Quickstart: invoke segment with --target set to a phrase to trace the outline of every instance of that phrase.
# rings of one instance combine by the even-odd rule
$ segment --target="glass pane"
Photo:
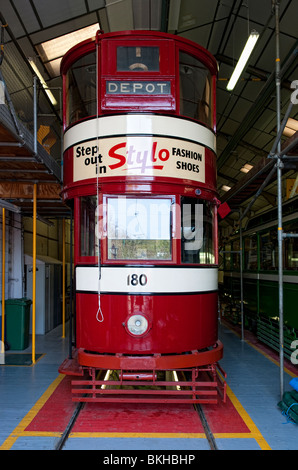
[[[81,58],[76,62],[72,66],[67,73],[67,94],[66,98],[67,104],[67,125],[78,120],[88,116],[96,115],[96,59],[95,52],[93,52]]]
[[[257,248],[257,235],[253,235],[250,237],[245,239],[244,246],[244,269],[251,270],[256,270],[258,269]]]
[[[298,268],[298,238],[286,238],[284,241],[285,264],[285,269],[290,270],[297,270]],[[285,226],[285,231],[288,233],[297,233],[298,229],[298,225],[297,222],[295,222]]]
[[[209,71],[199,60],[184,52],[180,52],[179,59],[180,83],[180,114],[193,118],[206,124],[210,127],[212,126],[212,97],[211,76]]]
[[[213,205],[206,201],[202,201],[194,198],[186,197],[181,197],[181,214],[182,218],[181,225],[182,230],[181,239],[182,262],[187,263],[214,264],[215,260],[214,251],[214,228],[213,220],[214,212]]]
[[[274,229],[260,235],[260,270],[276,270],[278,267],[278,250],[277,231],[278,230]]]
[[[125,46],[118,46],[117,49],[117,71],[133,71],[140,72],[155,71],[159,71],[159,47],[155,47]]]
[[[80,223],[81,248],[80,252],[81,256],[95,256],[96,242],[95,230],[96,228],[95,224],[96,206],[96,196],[91,196],[87,197],[81,197]]]
[[[121,259],[170,260],[172,256],[171,253],[171,207],[172,203],[171,199],[161,199],[114,197],[116,198],[108,198],[107,211],[108,217],[108,259]]]

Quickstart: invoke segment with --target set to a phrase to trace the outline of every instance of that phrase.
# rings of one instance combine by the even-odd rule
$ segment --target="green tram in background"
[[[279,300],[278,267],[277,211],[277,206],[275,208],[249,219],[246,226],[242,230],[243,294],[244,327],[254,332],[260,341],[279,351]],[[235,323],[240,323],[240,305],[241,301],[240,276],[240,236],[239,231],[220,247],[220,251],[222,258],[219,269],[219,288],[222,314]],[[292,342],[298,338],[298,238],[286,238],[283,242],[283,268],[284,318],[284,354],[289,360],[293,350],[291,346]],[[283,204],[283,231],[287,233],[298,233],[298,195]]]

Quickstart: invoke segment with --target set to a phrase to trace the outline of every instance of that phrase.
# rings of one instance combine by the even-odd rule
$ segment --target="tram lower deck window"
[[[90,196],[86,197],[82,197],[80,201],[80,256],[95,256],[97,249],[96,230],[95,232],[96,226],[95,220],[96,212],[96,196]]]
[[[171,210],[172,200],[169,198],[141,198],[109,197],[107,201],[108,259],[129,260],[172,260],[171,246],[172,244],[171,235]]]
[[[215,258],[214,221],[214,210],[213,206],[210,202],[188,197],[182,197],[181,200],[181,255],[183,263],[214,264]]]

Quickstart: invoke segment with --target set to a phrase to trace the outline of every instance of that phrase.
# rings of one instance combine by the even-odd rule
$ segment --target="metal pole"
[[[35,322],[36,316],[36,215],[37,209],[36,211],[37,202],[36,204],[37,194],[37,187],[36,182],[33,187],[33,276],[32,285],[33,283],[32,290],[32,363],[35,364],[35,330],[36,320]]]
[[[62,271],[63,269],[62,276],[62,303],[62,338],[65,338],[65,220],[63,217],[62,224],[62,240],[63,258]]]
[[[270,181],[272,177],[276,170],[276,168],[274,165],[273,167],[254,196],[247,207],[246,207],[244,211],[240,216],[240,220],[241,222],[252,206],[255,201],[259,196]]]
[[[61,141],[60,147],[61,157],[61,163],[60,161],[61,169],[61,179],[63,182],[63,170],[64,172],[63,163],[63,125],[61,125],[61,133],[60,137]],[[59,95],[60,113],[60,118],[63,122],[63,98],[62,89],[60,86],[59,91]]]
[[[33,78],[33,86],[34,102],[33,100],[34,107],[33,112],[34,110],[34,154],[37,155],[37,78],[35,75]]]
[[[294,103],[290,102],[281,125],[279,125],[279,129],[272,148],[270,152],[270,156],[275,156],[276,154],[276,149],[279,143],[285,127],[292,110],[293,104]]]
[[[1,346],[1,353],[4,354],[5,331],[5,208],[2,208],[2,323]]]
[[[69,330],[69,359],[73,358],[72,357],[72,318],[73,288],[73,269],[72,265],[73,261],[72,262],[73,242],[73,227],[72,229],[73,223],[73,219],[72,210],[71,208],[70,229],[70,309]]]
[[[244,321],[243,300],[243,251],[242,242],[243,244],[242,235],[242,227],[241,208],[240,210],[240,218],[239,222],[240,238],[240,242],[239,240],[240,245],[239,250],[240,248],[240,284],[241,302],[240,307],[241,305],[241,339],[243,342],[244,338]]]
[[[280,139],[277,144],[278,157],[277,160],[277,182],[278,216],[278,228],[277,232],[278,238],[278,267],[279,289],[279,333],[280,349],[279,353],[280,359],[280,395],[282,400],[284,388],[284,341],[283,322],[284,324],[283,315],[283,251],[282,242],[283,238],[282,217],[282,171],[283,163],[280,155],[281,147]],[[280,61],[279,38],[279,0],[275,0],[275,16],[276,38],[276,96],[277,104],[276,102],[277,110],[277,132],[279,135],[280,127]]]
[[[298,233],[284,233],[283,231],[283,238],[298,238]]]

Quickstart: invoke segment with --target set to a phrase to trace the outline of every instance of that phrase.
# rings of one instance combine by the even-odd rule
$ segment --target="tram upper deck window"
[[[67,73],[66,80],[66,126],[85,117],[96,115],[96,56],[94,51],[77,60],[70,68]]]
[[[145,72],[155,71],[159,71],[159,47],[137,46],[117,46],[117,71]]]
[[[181,197],[181,228],[182,232],[181,237],[181,254],[183,263],[214,264],[215,260],[215,243],[213,226],[214,228],[214,212],[213,205],[207,201],[202,201],[198,199],[187,197]]]
[[[202,122],[212,128],[213,115],[212,102],[212,78],[210,73],[206,66],[190,54],[180,51],[179,56],[180,95],[180,114]]]
[[[115,259],[120,260],[171,260],[172,256],[171,249],[171,210],[172,200],[169,198],[142,198],[108,197],[107,202],[108,252],[107,257],[111,260]]]

